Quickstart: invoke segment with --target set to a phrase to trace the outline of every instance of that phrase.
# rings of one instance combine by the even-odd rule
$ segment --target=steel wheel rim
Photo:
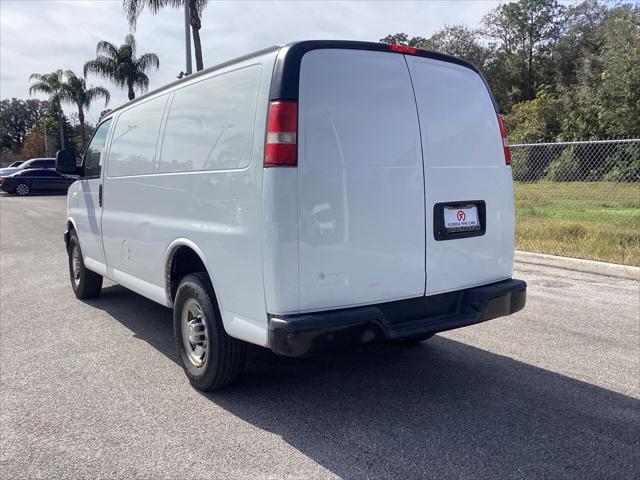
[[[28,186],[23,184],[19,184],[16,188],[16,192],[21,196],[27,195],[29,191],[29,187]]]
[[[81,264],[79,252],[77,246],[74,246],[72,250],[71,262],[72,272],[73,281],[76,286],[79,286],[80,282],[81,268]]]
[[[191,364],[197,368],[201,368],[206,364],[208,357],[208,325],[201,305],[194,298],[188,298],[183,305],[181,316],[182,336],[186,354]]]

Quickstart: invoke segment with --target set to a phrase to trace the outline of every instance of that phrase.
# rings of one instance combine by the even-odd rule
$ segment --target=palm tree
[[[131,28],[135,28],[136,22],[146,5],[154,15],[161,9],[165,7],[177,8],[184,7],[185,1],[189,2],[190,19],[190,23],[192,31],[197,72],[203,69],[202,46],[199,32],[201,27],[201,19],[202,13],[209,0],[123,0],[123,6]]]
[[[73,71],[68,70],[64,72],[67,81],[63,84],[61,96],[62,100],[76,105],[78,110],[78,117],[80,124],[82,144],[82,151],[85,151],[86,142],[86,138],[84,116],[84,109],[90,107],[93,101],[99,98],[105,98],[105,108],[110,99],[109,91],[105,88],[100,86],[96,87],[87,88],[85,79],[76,75]]]
[[[63,70],[61,69],[47,74],[42,74],[34,73],[30,75],[29,80],[35,82],[29,89],[29,94],[39,93],[43,93],[49,96],[49,100],[54,110],[57,110],[58,116],[61,149],[65,149],[63,113],[61,106],[61,102],[64,92],[64,83]]]
[[[135,97],[135,87],[143,93],[148,89],[149,79],[146,73],[152,67],[159,68],[159,56],[154,53],[145,53],[139,57],[136,56],[136,44],[135,37],[129,33],[125,38],[125,43],[118,47],[107,41],[99,41],[96,48],[96,58],[87,62],[84,66],[84,76],[91,72],[111,80],[119,86],[128,89],[128,98],[132,101]]]

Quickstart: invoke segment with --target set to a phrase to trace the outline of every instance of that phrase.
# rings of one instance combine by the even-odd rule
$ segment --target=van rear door
[[[300,69],[298,141],[298,190],[299,290],[301,311],[328,309],[373,303],[423,295],[425,278],[424,180],[418,119],[409,71],[402,55],[385,52],[334,48],[313,50],[303,55]]]
[[[455,290],[510,278],[512,273],[514,234],[514,212],[511,168],[506,165],[503,144],[495,109],[489,92],[481,76],[470,68],[450,62],[410,55],[406,55],[415,94],[421,130],[424,167],[426,214],[426,295]]]

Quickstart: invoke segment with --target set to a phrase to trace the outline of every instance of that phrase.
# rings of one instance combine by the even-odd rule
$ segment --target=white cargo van
[[[214,389],[230,383],[243,368],[246,341],[269,348],[280,355],[297,356],[337,346],[357,345],[380,340],[423,340],[436,333],[515,313],[525,305],[526,283],[511,278],[514,247],[514,206],[509,151],[502,122],[484,78],[473,65],[453,57],[404,46],[342,41],[306,41],[255,53],[200,72],[141,97],[109,113],[97,128],[79,172],[82,178],[69,188],[66,242],[72,287],[78,299],[99,295],[104,276],[173,310],[176,345],[188,379],[200,390]],[[73,158],[60,151],[56,166],[62,173],[74,173]]]

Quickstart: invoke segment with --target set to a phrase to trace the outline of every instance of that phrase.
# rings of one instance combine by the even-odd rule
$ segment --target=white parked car
[[[439,332],[510,314],[524,308],[527,284],[511,278],[514,248],[514,206],[509,151],[502,121],[484,78],[474,66],[457,58],[404,46],[342,41],[306,41],[255,53],[194,74],[108,112],[95,133],[80,170],[81,178],[69,190],[66,240],[72,287],[78,299],[99,295],[104,276],[173,310],[176,344],[188,379],[199,389],[212,390],[232,382],[243,368],[246,342],[267,347],[280,355],[297,356],[337,346],[358,345],[380,340],[422,340]],[[75,160],[60,151],[56,168],[63,173],[75,173]]]
[[[8,167],[2,168],[0,170],[0,176],[7,176],[21,171],[25,171],[31,169],[55,169],[55,158],[34,158],[29,160],[20,162],[15,162]],[[19,165],[14,165],[17,163]]]

